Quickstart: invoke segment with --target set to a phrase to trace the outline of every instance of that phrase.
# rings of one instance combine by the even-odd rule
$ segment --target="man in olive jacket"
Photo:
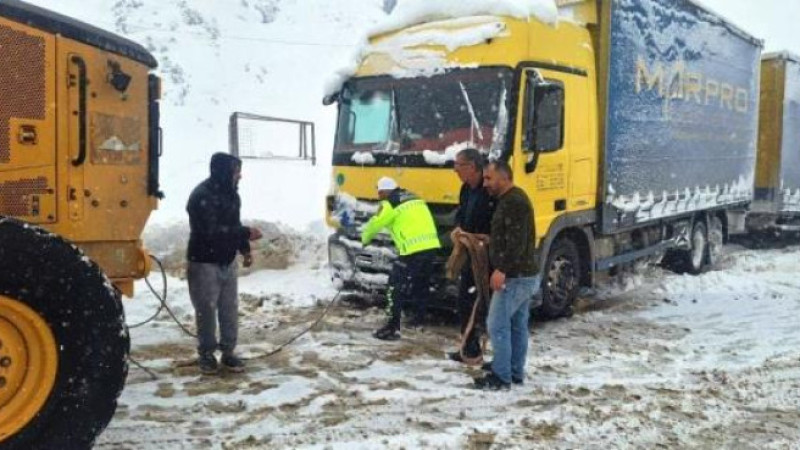
[[[508,389],[512,383],[522,384],[525,377],[525,368],[529,336],[529,320],[531,301],[542,284],[535,254],[535,234],[534,211],[527,194],[513,183],[513,173],[507,162],[497,161],[491,163],[484,172],[484,185],[498,201],[491,225],[490,261],[494,269],[490,281],[493,294],[487,322],[489,334],[494,354],[489,373],[484,377],[475,380],[475,388],[493,390]]]

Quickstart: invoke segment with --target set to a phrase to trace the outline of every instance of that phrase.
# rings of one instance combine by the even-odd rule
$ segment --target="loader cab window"
[[[553,152],[563,148],[564,138],[565,100],[564,84],[560,81],[543,79],[536,77],[530,77],[527,82],[526,97],[526,123],[524,147],[526,153]]]

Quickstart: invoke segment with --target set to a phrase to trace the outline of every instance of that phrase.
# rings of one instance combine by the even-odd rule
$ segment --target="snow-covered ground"
[[[697,277],[674,275],[655,268],[608,286],[595,298],[585,300],[574,318],[534,325],[526,384],[509,392],[487,393],[470,389],[471,376],[477,373],[444,359],[444,353],[455,345],[457,331],[453,325],[432,325],[422,330],[405,330],[403,340],[390,344],[372,339],[370,333],[383,319],[379,310],[360,310],[338,303],[320,326],[290,347],[269,358],[260,357],[312,322],[335,293],[320,255],[310,257],[285,271],[261,271],[241,279],[241,353],[250,359],[246,374],[203,378],[193,366],[194,340],[182,335],[166,316],[132,332],[134,358],[156,371],[158,381],[134,366],[117,415],[98,443],[98,449],[243,449],[298,448],[323,449],[434,448],[490,448],[700,448],[775,449],[800,448],[800,279],[796,277],[800,247],[757,251],[731,246],[719,269]],[[191,323],[191,307],[184,281],[169,279],[169,300],[181,320]],[[140,284],[138,297],[126,305],[131,324],[149,317],[156,305]]]
[[[534,326],[526,385],[505,393],[484,393],[469,389],[472,371],[445,360],[444,352],[454,347],[457,331],[453,325],[406,332],[399,343],[382,343],[369,335],[383,320],[381,312],[337,304],[323,323],[294,345],[267,359],[262,356],[315,320],[335,293],[325,266],[323,246],[318,253],[306,254],[286,270],[262,270],[241,278],[241,353],[250,359],[246,374],[202,378],[192,364],[195,344],[165,314],[132,332],[133,357],[157,373],[157,381],[133,365],[117,415],[96,445],[101,449],[261,449],[488,448],[491,440],[497,448],[663,448],[800,449],[800,278],[800,247],[759,251],[731,248],[720,270],[697,277],[677,276],[653,268],[586,301],[574,318]],[[228,116],[236,110],[317,122],[318,164],[273,161],[247,161],[241,188],[245,219],[284,223],[299,229],[322,219],[328,183],[336,108],[323,108],[321,98],[330,75],[349,62],[367,32],[386,19],[382,0],[29,0],[142,42],[156,54],[164,82],[163,122],[165,138],[162,181],[167,197],[151,222],[159,226],[185,219],[184,207],[189,191],[207,175],[207,162],[212,152],[227,150]],[[744,27],[767,39],[767,50],[780,50],[797,42],[790,31],[783,42],[770,36],[777,20],[761,20],[763,11],[774,10],[791,20],[797,4],[754,9],[749,1],[703,0]],[[168,300],[180,320],[191,325],[192,310],[184,280],[169,278]],[[126,303],[129,324],[146,320],[157,307],[143,282],[137,284],[137,298]],[[472,1],[451,3],[470,9]],[[524,0],[531,9],[542,1]]]

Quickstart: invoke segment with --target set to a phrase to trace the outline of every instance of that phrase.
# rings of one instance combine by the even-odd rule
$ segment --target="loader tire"
[[[0,342],[0,416],[0,450],[82,450],[91,448],[114,414],[127,374],[127,358],[129,351],[129,338],[119,295],[95,263],[86,258],[78,249],[61,238],[38,228],[10,219],[0,218]]]

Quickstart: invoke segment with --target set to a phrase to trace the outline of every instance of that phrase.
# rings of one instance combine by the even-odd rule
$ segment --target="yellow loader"
[[[159,125],[160,80],[152,73],[158,62],[143,46],[75,20],[16,0],[1,0],[0,5],[0,449],[89,449],[112,418],[126,378],[129,338],[120,297],[132,295],[134,280],[144,277],[150,269],[149,258],[140,241],[141,231],[162,195],[159,189],[160,130]]]

